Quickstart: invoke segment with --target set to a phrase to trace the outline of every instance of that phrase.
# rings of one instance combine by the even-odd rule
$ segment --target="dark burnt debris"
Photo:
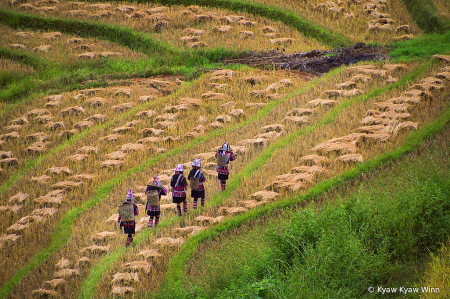
[[[233,64],[237,63],[244,64],[254,67],[267,68],[286,69],[302,71],[314,74],[319,76],[333,69],[342,65],[350,65],[360,61],[373,60],[378,60],[387,59],[387,49],[383,47],[372,46],[368,46],[364,43],[360,42],[347,48],[342,48],[331,50],[314,50],[303,53],[281,54],[279,50],[274,50],[262,53],[248,53],[247,57],[236,59],[225,60],[223,64]]]

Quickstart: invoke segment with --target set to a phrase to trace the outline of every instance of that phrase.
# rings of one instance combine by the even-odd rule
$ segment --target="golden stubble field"
[[[103,40],[92,38],[80,38],[72,35],[64,34],[57,32],[43,32],[21,31],[12,29],[6,26],[0,25],[0,34],[2,34],[2,41],[4,45],[16,51],[22,52],[35,53],[44,60],[66,65],[74,64],[79,61],[102,57],[115,59],[120,58],[135,61],[146,56],[124,47]],[[92,58],[84,53],[96,53],[97,55]]]
[[[98,186],[122,172],[141,163],[162,151],[181,146],[194,137],[209,133],[218,128],[242,121],[256,113],[258,109],[245,107],[245,103],[249,104],[253,102],[264,106],[270,99],[257,99],[246,96],[252,86],[244,81],[246,75],[262,72],[250,70],[246,72],[236,72],[232,78],[223,80],[229,81],[229,90],[225,90],[229,95],[221,99],[205,99],[200,95],[205,94],[210,97],[209,75],[201,77],[198,81],[181,88],[180,91],[160,100],[156,99],[143,104],[136,104],[137,108],[121,117],[120,113],[108,108],[120,102],[139,101],[140,93],[132,94],[130,98],[121,96],[116,99],[111,94],[112,90],[108,89],[97,90],[98,99],[102,95],[109,100],[105,107],[97,107],[89,113],[96,115],[103,113],[110,124],[93,126],[84,137],[64,147],[54,155],[50,155],[11,186],[2,196],[2,204],[10,207],[9,220],[2,225],[2,231],[10,234],[14,232],[20,236],[15,246],[4,247],[4,263],[10,265],[25,262],[32,252],[42,247],[35,246],[30,251],[29,244],[45,245],[56,221],[72,206],[77,205],[91,197]],[[172,113],[167,111],[173,109],[172,105],[179,106],[181,99],[196,97],[200,107],[185,107],[189,112]],[[40,207],[60,208],[53,216],[49,215],[50,222],[31,216]],[[18,142],[24,138],[20,137],[15,141],[8,141],[4,149],[19,154],[29,145]],[[280,91],[290,92],[304,81],[300,78],[286,73],[286,78],[292,81],[292,86],[280,87]],[[77,92],[62,95],[61,107],[53,110],[53,114],[73,104],[71,98]],[[114,154],[109,160],[123,165],[102,170],[101,163],[107,160],[106,154]],[[61,167],[69,167],[71,174],[50,174],[52,166]],[[73,124],[89,115],[68,115],[63,121]],[[265,72],[268,82],[278,81],[280,73]],[[19,133],[27,137],[34,126],[24,124]],[[171,122],[175,127],[164,129],[150,128],[161,123]],[[55,140],[60,140],[59,134],[72,127],[68,127],[48,132],[56,135]],[[34,110],[46,102],[37,100],[25,111]],[[170,162],[164,161],[165,166],[158,169],[171,168],[180,161],[174,160]],[[115,142],[99,141],[100,137],[111,136],[119,139]],[[48,176],[47,181],[30,183],[30,179]],[[238,110],[238,117],[222,116],[233,110]],[[143,111],[155,111],[151,113],[144,113],[143,120],[135,115]],[[27,196],[12,198],[19,191]],[[172,121],[160,120],[168,117],[175,117]],[[126,133],[113,133],[117,128]],[[4,272],[4,279],[13,273]],[[79,100],[79,104],[85,105],[85,100]],[[112,119],[115,113],[119,115],[116,120]],[[221,114],[220,122],[214,120]],[[195,127],[199,127],[199,131],[191,131]],[[211,143],[208,148],[218,146]],[[133,146],[123,146],[132,142]],[[18,262],[18,257],[26,257]],[[153,79],[153,83],[162,81]],[[183,162],[187,162],[192,158],[187,158]],[[171,86],[171,81],[164,81]],[[24,158],[33,159],[32,155]],[[220,107],[227,102],[226,107]],[[62,190],[60,195],[56,190]]]
[[[292,11],[321,26],[333,32],[339,33],[354,42],[364,41],[365,42],[379,42],[383,44],[387,43],[398,37],[411,34],[415,36],[421,35],[422,31],[408,13],[406,8],[401,0],[372,0],[368,1],[350,0],[326,1],[319,0],[307,1],[301,1],[289,0],[285,1],[267,0],[246,0],[250,2],[258,3],[278,7]],[[378,23],[381,25],[389,24],[378,30],[369,29],[372,25]],[[405,29],[395,30],[402,25],[408,25],[410,29]],[[411,37],[406,36],[401,39],[407,39]]]
[[[257,199],[257,205],[263,205],[274,200],[282,200],[297,193],[304,193],[317,183],[335,176],[356,166],[357,162],[344,163],[337,160],[348,155],[346,150],[333,150],[326,153],[314,150],[318,145],[334,140],[336,145],[338,137],[349,149],[348,137],[355,137],[369,128],[376,129],[377,125],[373,123],[369,125],[364,123],[380,109],[380,103],[389,103],[410,97],[409,93],[415,93],[418,87],[422,88],[432,81],[438,83],[434,87],[430,87],[429,94],[425,93],[413,100],[415,104],[408,107],[407,112],[397,113],[404,114],[402,120],[397,119],[400,123],[409,124],[416,124],[418,128],[437,119],[449,106],[447,99],[450,92],[449,80],[440,81],[441,73],[449,71],[448,65],[441,63],[427,69],[419,79],[404,87],[373,98],[368,101],[359,103],[342,112],[336,121],[324,127],[309,135],[300,137],[290,146],[277,151],[276,155],[258,171],[254,172],[252,176],[245,178],[243,183],[244,187],[233,193],[223,205],[230,207],[254,207],[249,199]],[[383,153],[394,149],[404,142],[409,130],[415,130],[413,125],[406,130],[393,135],[385,141],[381,142],[376,140],[381,136],[374,136],[370,139],[354,139],[357,150],[356,156],[361,154],[364,161],[378,156]],[[308,169],[312,170],[312,176],[304,176],[304,180],[298,182],[300,186],[293,186],[294,190],[290,189],[292,185],[279,188],[277,195],[271,194],[271,182],[275,181],[277,176],[283,176],[299,174],[307,174]],[[201,284],[202,278],[210,273],[202,272],[204,269],[196,258],[202,254],[202,249],[199,249],[192,260],[188,262],[186,270],[191,279]],[[221,237],[205,244],[209,248],[213,248],[225,240],[226,236]],[[323,154],[317,164],[310,159],[304,159],[308,156]],[[416,65],[410,64],[407,69],[411,70]],[[268,193],[264,195],[259,194],[263,190]],[[286,161],[285,157],[293,158]],[[237,214],[244,212],[236,210]],[[391,112],[385,109],[386,114]]]
[[[438,15],[440,15],[444,17],[449,20],[450,20],[450,8],[447,1],[443,0],[431,0],[431,2],[437,10],[438,11]]]
[[[393,92],[377,98],[372,99],[366,103],[354,105],[339,117],[336,122],[323,128],[312,134],[298,139],[293,146],[289,146],[277,152],[269,162],[253,176],[246,179],[242,187],[225,202],[224,206],[235,208],[227,210],[222,207],[216,207],[204,210],[201,214],[205,216],[217,217],[239,213],[246,209],[242,206],[254,207],[260,204],[264,204],[264,200],[255,205],[248,200],[252,198],[251,193],[263,189],[275,176],[281,174],[295,166],[299,158],[305,155],[306,147],[312,147],[322,141],[348,134],[355,130],[367,111],[373,106],[374,102],[386,100],[401,94],[404,90]],[[154,264],[155,270],[150,276],[144,275],[145,280],[141,282],[142,275],[137,285],[139,293],[141,283],[148,288],[143,292],[150,291],[154,288],[158,288],[159,283],[162,279],[162,273],[167,262],[167,248],[158,244],[162,238],[151,238],[142,246],[136,247],[131,255],[125,256],[110,270],[108,276],[103,277],[101,285],[97,289],[97,294],[101,297],[109,297],[108,286],[113,279],[114,275],[123,272],[125,263],[135,261],[143,261],[142,250],[159,250],[166,258],[157,258],[158,262]],[[396,135],[392,142],[383,143],[371,142],[370,146],[363,145],[360,150],[365,159],[377,156],[387,150],[394,148],[400,144],[406,134]],[[411,120],[419,120],[425,123],[438,116],[447,103],[442,101],[445,97],[440,97],[435,106],[428,107],[426,102],[417,107],[420,113],[411,115]],[[349,79],[349,75],[344,75],[330,80],[317,89],[298,100],[304,104],[308,101],[323,93],[328,88],[332,88],[343,80]],[[165,237],[164,241],[172,245],[172,250],[176,250],[178,242],[183,240],[177,239],[184,234],[173,228],[159,231],[157,237]],[[314,177],[320,179],[333,176],[355,165],[354,163],[332,163],[327,175]],[[203,225],[196,219],[190,219],[183,222],[182,227]],[[234,171],[239,172],[246,165],[246,160],[233,163]],[[282,115],[278,109],[277,119],[272,118],[263,125],[278,123]],[[374,80],[372,87],[383,85],[383,80]],[[213,186],[206,185],[213,190],[218,190],[218,182]],[[280,192],[279,196],[282,197],[290,194],[291,192]],[[404,71],[391,73],[396,76],[401,76]],[[246,134],[240,138],[240,142],[250,135]],[[361,84],[362,90],[366,91],[367,85]],[[286,132],[292,132],[295,128],[286,128]],[[252,150],[262,150],[257,146],[252,146]],[[302,192],[314,184],[309,184],[303,188]],[[407,68],[414,68],[411,63]],[[293,159],[287,159],[283,157],[292,157]],[[125,185],[122,192],[126,192]],[[332,154],[330,158],[337,157]],[[144,219],[143,225],[147,224]],[[431,73],[437,70],[433,69]],[[355,115],[359,115],[358,119]]]
[[[207,72],[191,82],[183,82],[183,76],[169,76],[110,83],[110,87],[79,90],[48,96],[40,96],[3,114],[0,120],[1,186],[5,190],[0,196],[2,218],[0,244],[3,270],[0,279],[2,285],[34,255],[49,244],[56,225],[69,210],[91,199],[103,184],[131,170],[129,177],[119,182],[93,207],[82,213],[71,226],[71,239],[15,286],[9,297],[26,298],[41,293],[48,296],[76,296],[84,280],[106,253],[125,252],[104,271],[96,290],[96,297],[109,298],[112,292],[142,294],[159,288],[170,257],[189,236],[212,224],[272,201],[306,191],[320,181],[336,175],[401,144],[408,132],[437,118],[448,105],[448,75],[433,77],[439,72],[450,72],[443,64],[436,65],[426,71],[420,79],[410,85],[352,105],[340,113],[334,122],[296,137],[292,143],[277,150],[266,163],[244,180],[242,186],[221,204],[192,211],[192,201],[188,199],[191,216],[174,219],[174,224],[146,235],[143,241],[124,251],[125,236],[117,230],[117,207],[124,199],[129,188],[134,187],[139,206],[138,235],[147,229],[144,192],[146,183],[157,173],[166,187],[176,164],[183,163],[189,172],[193,157],[201,157],[206,178],[207,199],[220,192],[215,170],[214,152],[225,141],[231,144],[238,157],[231,167],[232,176],[241,171],[271,144],[289,135],[316,124],[335,106],[396,81],[418,65],[413,63],[403,64],[377,63],[339,71],[335,75],[316,79],[298,72],[259,70],[243,67]],[[216,47],[265,51],[276,49],[288,52],[302,52],[326,47],[280,23],[254,16],[210,8],[145,5],[121,3],[99,3],[44,1],[13,4],[2,0],[3,7],[40,15],[103,22],[132,28],[179,48]],[[263,2],[306,13],[324,27],[332,29],[355,41],[388,41],[404,33],[421,34],[399,0],[371,2],[376,8],[353,2],[299,4],[289,0],[282,3]],[[59,33],[16,31],[6,27],[0,27],[8,45],[18,51],[36,51],[43,59],[61,63],[73,63],[85,52],[87,59],[112,56],[116,59],[141,59],[143,55],[97,39],[84,39]],[[170,195],[162,200],[162,220],[177,216]],[[264,116],[244,125],[274,100],[277,104]],[[368,30],[368,25],[389,24],[382,29]],[[137,170],[138,166],[153,159],[151,166]],[[18,176],[10,186],[4,184],[14,176]],[[396,32],[396,25],[410,25]],[[193,145],[190,140],[206,137]],[[48,52],[38,49],[48,44]],[[180,149],[169,156],[164,153]],[[312,86],[300,92],[308,83]]]
[[[115,2],[111,3],[63,2],[50,4],[48,11],[42,13],[42,1],[30,2],[23,4],[12,5],[6,0],[0,2],[5,7],[26,13],[99,22],[129,27],[137,31],[147,33],[152,37],[181,49],[194,48],[215,48],[222,47],[230,49],[265,51],[279,49],[289,53],[298,52],[304,52],[314,49],[324,49],[328,48],[314,39],[306,37],[294,29],[281,23],[257,16],[213,8],[207,8],[195,6],[188,7],[176,6],[167,7],[150,4],[134,4]]]
[[[233,164],[232,172],[238,172],[267,145],[286,134],[293,132],[320,120],[329,108],[319,106],[311,112],[314,101],[320,98],[325,101],[345,102],[345,97],[323,96],[329,94],[327,90],[350,91],[346,89],[335,89],[347,85],[350,79],[363,78],[362,75],[344,71],[312,88],[306,93],[290,98],[276,106],[269,114],[254,124],[233,130],[231,134],[212,139],[179,154],[168,158],[141,172],[134,175],[127,181],[116,186],[108,199],[103,203],[82,215],[73,226],[73,236],[68,245],[54,254],[46,264],[36,269],[43,275],[37,280],[30,276],[25,279],[27,288],[15,290],[14,294],[29,294],[32,289],[37,289],[44,280],[50,281],[56,273],[55,266],[63,258],[69,260],[72,267],[84,256],[91,256],[93,265],[101,254],[87,254],[83,248],[96,244],[100,246],[109,246],[107,250],[111,251],[123,244],[123,236],[119,235],[105,240],[93,241],[95,233],[116,232],[116,206],[121,202],[129,187],[134,187],[137,193],[141,193],[147,181],[155,174],[170,176],[173,172],[173,167],[178,163],[189,165],[195,155],[203,153],[205,169],[208,181],[206,185],[208,197],[220,191],[215,175],[213,159],[206,157],[226,140],[238,150],[239,159]],[[294,144],[277,152],[263,168],[245,180],[243,186],[224,203],[228,207],[254,207],[265,202],[254,203],[248,202],[254,192],[263,190],[276,176],[288,172],[304,156],[311,153],[311,148],[330,138],[343,136],[354,132],[362,118],[375,103],[400,95],[404,91],[396,91],[361,104],[354,105],[339,116],[335,123],[324,127],[311,134],[299,137]],[[260,92],[279,81],[281,72],[263,72],[252,70],[245,72],[234,72],[225,70],[217,73],[233,74],[230,79],[226,79],[230,84],[234,82],[238,88],[231,89],[227,94],[241,101],[229,101],[229,97],[219,101],[229,108],[222,107],[215,101],[210,102],[217,114],[227,110],[244,107],[243,101],[254,98],[255,102],[263,104],[271,99],[261,98]],[[95,156],[87,155],[91,165],[77,162],[69,165],[77,173],[87,173],[96,175],[88,187],[76,188],[68,194],[72,204],[79,200],[87,199],[101,182],[99,178],[106,180],[119,174],[120,170],[97,172],[102,153],[112,152],[119,147],[117,143],[107,143]],[[157,235],[134,249],[132,254],[123,256],[111,269],[101,282],[102,287],[98,289],[99,296],[107,297],[110,291],[107,287],[115,274],[123,270],[123,263],[142,259],[141,250],[150,249],[147,245],[154,242],[156,237],[179,237],[183,232],[174,233],[173,226],[159,231]],[[388,74],[391,81],[397,79],[415,66],[411,64],[398,67],[380,66],[373,67],[377,72],[381,72],[384,77],[368,76],[367,83],[359,82],[356,89],[362,94],[388,83],[387,78]],[[171,109],[180,103],[179,98],[186,92],[194,98],[207,92],[200,87],[209,85],[216,76],[206,75],[187,88],[182,87],[176,96],[168,96],[162,103],[158,101],[159,109]],[[442,109],[445,102],[435,99],[430,107],[425,103],[419,105],[419,115],[414,108],[411,119],[423,123],[437,116]],[[366,160],[396,146],[402,139],[404,135],[395,137],[394,142],[376,143],[370,146],[363,144],[359,150]],[[51,227],[56,220],[50,220],[24,231],[26,241],[35,242],[48,240],[45,234],[34,233]],[[193,109],[191,118],[186,112],[186,129],[178,131],[179,136],[192,128],[206,112]],[[340,163],[332,163],[325,175],[314,176],[315,180],[333,176],[354,164]],[[205,209],[201,215],[214,217],[241,212],[245,209],[240,208],[234,211],[214,207]],[[162,245],[159,252],[165,256],[155,263],[158,273],[164,272],[167,262],[167,257],[173,253],[173,249],[165,250]],[[263,143],[258,135],[264,134],[262,127],[281,123],[283,129],[277,134],[266,134]],[[140,279],[156,290],[163,276],[151,274]],[[169,196],[164,201],[163,218],[175,215],[174,207],[170,205],[171,200]],[[79,278],[71,281],[65,290],[76,291],[78,281],[86,275],[88,267],[79,273]],[[308,82],[285,73],[285,79],[289,79],[297,89]],[[6,259],[11,259],[11,263],[16,263],[21,254],[19,250],[4,255]],[[279,191],[281,197],[293,192],[305,190],[312,184],[305,184],[305,188]],[[182,226],[202,225],[191,217],[182,221]],[[139,152],[132,154],[133,160],[141,160],[152,157]],[[124,136],[132,141],[142,136],[131,130]],[[184,143],[173,143],[173,139],[168,143],[161,144],[167,149]],[[141,210],[140,224],[145,230],[147,217],[142,217]],[[254,85],[247,83],[249,78],[262,80]],[[121,120],[117,127],[122,123],[131,121],[134,111],[127,119]],[[29,201],[30,205],[22,211],[31,211],[35,206]],[[136,164],[132,162],[123,166],[126,170]],[[99,133],[104,136],[110,133],[114,128]],[[310,116],[305,121],[305,115],[294,117],[299,112]],[[68,149],[74,151],[80,144],[75,144]],[[145,201],[141,194],[138,200],[142,205]],[[210,116],[208,122],[214,123],[214,116]],[[436,67],[423,76],[436,72]],[[95,140],[101,136],[97,134],[91,137]],[[28,235],[39,235],[40,240]],[[85,138],[79,141],[87,146]],[[48,165],[35,169],[47,169]],[[294,87],[290,87],[286,92],[292,91]],[[52,183],[62,179],[52,179]],[[284,159],[287,155],[293,159]],[[22,214],[12,218],[18,219]],[[338,156],[331,154],[332,159]],[[196,90],[189,94],[188,90]],[[20,241],[16,245],[22,247]],[[110,217],[115,218],[107,222]]]

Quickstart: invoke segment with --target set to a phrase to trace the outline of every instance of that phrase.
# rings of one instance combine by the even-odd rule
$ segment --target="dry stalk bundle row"
[[[339,31],[343,31],[348,37],[357,40],[363,40],[379,41],[380,39],[387,42],[403,40],[414,38],[413,32],[416,34],[422,32],[410,17],[400,13],[406,8],[398,7],[393,11],[394,6],[400,6],[399,3],[388,2],[383,0],[370,0],[366,1],[352,0],[339,0],[335,2],[330,1],[314,4],[304,5],[303,9],[307,13],[315,14],[322,24]],[[294,3],[295,7],[299,9],[300,5]],[[396,15],[395,17],[387,12],[391,12]],[[344,27],[352,28],[351,31]],[[412,21],[411,25],[407,24]]]
[[[72,63],[77,60],[87,59],[89,60],[103,58],[119,58],[126,57],[130,59],[134,59],[142,55],[114,44],[104,41],[99,40],[74,37],[69,36],[60,32],[37,33],[28,31],[15,31],[6,27],[1,28],[5,35],[5,42],[11,49],[19,51],[29,51],[37,53],[49,60],[56,60],[63,62]],[[59,101],[55,100],[46,104],[46,108],[59,105]]]
[[[84,20],[115,24],[130,27],[135,30],[147,33],[164,33],[154,37],[177,47],[190,48],[202,48],[209,47],[214,48],[231,45],[240,49],[248,49],[263,50],[274,47],[308,49],[319,45],[317,41],[301,35],[298,31],[265,18],[249,15],[233,15],[227,11],[219,9],[208,9],[198,6],[194,9],[183,8],[182,6],[173,6],[169,7],[161,6],[151,7],[151,5],[138,4],[133,6],[113,3],[92,4],[84,2],[68,2],[54,3],[47,7],[41,7],[37,5],[38,1],[21,4],[16,1],[12,1],[12,8],[16,10],[34,14],[41,14],[67,18],[74,18]],[[74,39],[69,41],[73,50],[87,52],[75,55],[76,59],[96,59],[100,57],[125,57],[124,53],[107,51],[103,52],[95,51],[96,44],[79,39]],[[55,34],[50,37],[56,39],[62,37]],[[13,47],[25,46],[15,42]],[[21,37],[30,37],[25,32]],[[53,51],[51,48],[41,51]]]
[[[335,161],[339,163],[353,163],[362,162],[362,155],[358,153],[358,146],[364,142],[371,141],[387,141],[382,136],[359,133],[354,133],[350,135],[332,139],[317,146],[311,150],[324,156],[314,154],[305,156],[300,159],[302,165],[292,168],[290,173],[277,176],[277,180],[266,186],[265,190],[259,191],[251,195],[250,200],[244,200],[240,202],[243,207],[224,207],[220,209],[220,213],[225,214],[232,214],[245,212],[245,208],[253,208],[263,204],[267,201],[271,201],[280,196],[280,192],[289,191],[289,192],[303,190],[319,178],[330,173],[326,168],[333,163],[331,157],[335,157]],[[361,94],[361,92],[353,93],[350,96],[339,92],[356,88],[358,83],[371,81],[374,78],[385,78],[386,81],[392,78],[391,73],[407,70],[405,65],[391,65],[387,64],[380,70],[371,65],[348,68],[346,72],[353,75],[350,81],[336,84],[337,90],[325,90],[322,94],[325,96],[332,97],[337,99]],[[307,108],[295,108],[287,112],[283,122],[289,122],[300,125],[308,123],[308,118],[316,112],[317,104],[322,103],[327,105],[331,102],[334,106],[338,102],[334,100],[317,99],[307,103]],[[397,126],[394,134],[398,134],[400,131],[416,127],[415,123],[409,122],[400,122]],[[399,119],[404,119],[409,116],[398,114],[392,115],[390,111],[385,111],[383,116]],[[421,83],[427,83],[432,79],[424,79]],[[404,94],[414,92],[416,86]]]

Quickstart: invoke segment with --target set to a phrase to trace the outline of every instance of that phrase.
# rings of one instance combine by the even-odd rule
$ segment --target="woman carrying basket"
[[[228,165],[230,161],[234,161],[236,158],[235,154],[232,151],[229,144],[228,143],[224,143],[222,147],[218,150],[215,156],[217,159],[217,167],[216,169],[218,173],[218,179],[220,180],[222,191],[225,191],[226,186],[226,182],[228,179],[229,172],[228,167]]]
[[[128,235],[126,244],[127,248],[133,240],[133,234],[135,234],[135,216],[139,214],[138,207],[134,203],[134,195],[133,188],[130,188],[127,194],[126,200],[119,208],[119,215],[118,220],[120,229],[124,228],[124,233]]]
[[[201,166],[201,161],[199,158],[195,158],[192,164],[193,167],[188,176],[188,180],[190,181],[191,195],[193,199],[193,208],[196,209],[197,207],[197,202],[198,198],[201,198],[201,206],[204,206],[205,202],[205,192],[203,183],[207,180],[206,179],[202,171],[200,170]]]
[[[158,227],[160,216],[160,200],[162,195],[167,195],[167,190],[162,185],[157,175],[155,175],[151,184],[149,183],[147,186],[145,193],[147,196],[147,202],[146,207],[147,215],[149,216],[148,229],[151,229],[153,224],[153,218],[155,218],[154,228]]]
[[[185,189],[186,191],[188,185],[186,179],[183,175],[184,168],[183,164],[178,164],[175,169],[175,173],[172,177],[170,184],[170,185],[173,189],[172,195],[173,203],[177,203],[177,208],[178,216],[181,216],[181,209],[180,204],[183,203],[183,210],[185,214],[186,215],[190,214],[188,212],[186,197],[186,194]]]

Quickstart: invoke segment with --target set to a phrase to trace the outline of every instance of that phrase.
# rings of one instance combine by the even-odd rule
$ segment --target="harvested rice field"
[[[262,0],[246,1],[261,4],[278,7],[294,12],[297,12],[306,19],[315,23],[331,31],[338,32],[353,42],[363,41],[366,42],[377,42],[386,43],[393,40],[406,39],[408,35],[421,35],[423,31],[416,23],[410,14],[404,13],[407,9],[402,0],[380,1],[363,1],[355,0],[333,1],[325,1],[317,0],[305,2],[290,0],[284,1]]]
[[[303,213],[310,202],[319,207],[330,192],[341,192],[372,177],[402,159],[428,150],[425,140],[441,140],[450,122],[450,53],[447,48],[449,31],[428,35],[432,30],[408,10],[411,4],[398,0],[361,2],[357,1],[304,3],[271,0],[219,2],[183,1],[174,5],[169,1],[129,2],[1,1],[0,6],[0,32],[3,36],[0,46],[0,257],[4,271],[0,271],[0,298],[147,298],[172,298],[305,297],[287,287],[289,279],[302,273],[309,282],[309,257],[302,261],[291,249],[313,254],[314,241],[326,237],[338,214],[330,214],[329,222],[318,220],[314,230],[323,232],[323,236],[295,237],[289,243],[283,239],[292,225],[298,233],[310,229],[288,213]],[[393,238],[375,242],[368,234],[366,243],[357,243],[373,260],[367,261],[367,267],[378,273],[377,266],[388,262],[413,270],[412,259],[418,264],[415,274],[394,278],[391,268],[359,287],[350,284],[342,289],[350,297],[370,296],[361,290],[391,279],[396,283],[423,285],[425,281],[444,289],[445,281],[434,283],[431,274],[425,272],[432,254],[445,253],[444,242],[450,233],[443,223],[436,234],[404,251],[403,259],[396,258]],[[426,208],[440,210],[436,217],[447,217],[445,181],[449,174],[437,171],[434,179],[436,190]],[[233,258],[234,245],[243,248],[233,263],[235,272],[208,256],[208,250],[218,250],[224,262]],[[185,178],[197,163],[201,163],[198,188],[176,177],[182,167]],[[335,273],[322,274],[323,292],[310,298],[336,293],[332,281],[341,277]],[[362,225],[356,235],[335,237],[347,247],[367,229]],[[149,186],[166,187],[155,207]],[[364,275],[362,269],[350,271],[352,264],[342,259],[336,269]],[[259,261],[250,252],[260,243],[264,244]],[[436,228],[435,221],[423,216],[419,222]],[[412,205],[421,210],[420,202],[421,186]],[[278,228],[268,229],[268,218],[278,223]],[[366,215],[356,205],[350,213]],[[185,192],[186,203],[180,205],[180,192]],[[274,292],[273,285],[280,285],[280,293]],[[383,251],[373,244],[385,244]],[[201,279],[201,273],[215,273]],[[424,46],[432,38],[434,46]],[[199,260],[209,263],[198,267]],[[429,1],[438,8],[438,1]]]
[[[217,48],[222,47],[240,50],[266,51],[278,48],[283,49],[289,53],[307,52],[313,49],[323,49],[327,47],[311,38],[306,37],[296,30],[279,22],[275,22],[269,19],[243,13],[236,15],[234,11],[212,8],[201,8],[197,6],[184,7],[180,6],[159,6],[152,4],[132,4],[116,2],[109,3],[64,2],[51,5],[52,10],[44,13],[55,17],[98,22],[132,28],[133,30],[146,33],[153,38],[178,48],[186,49],[193,48]],[[16,6],[3,0],[3,6],[19,11],[25,11],[38,15],[42,14],[40,1],[32,2]]]

